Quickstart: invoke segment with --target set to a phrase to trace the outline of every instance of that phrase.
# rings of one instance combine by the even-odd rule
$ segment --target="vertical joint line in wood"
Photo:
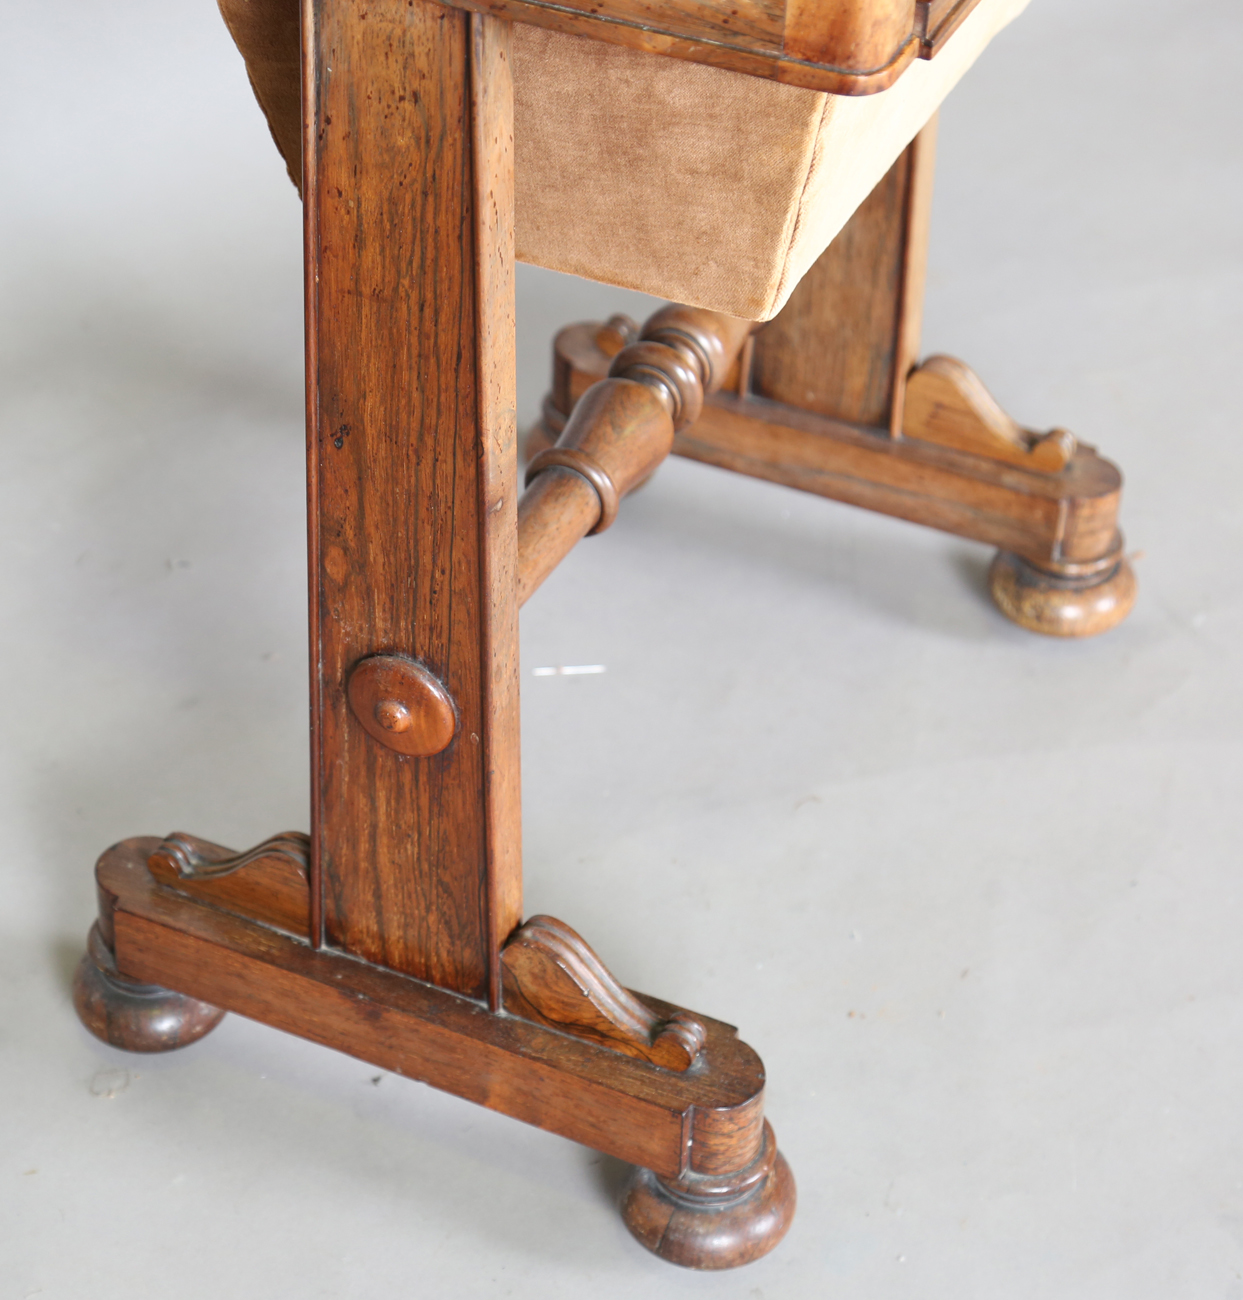
[[[310,831],[311,842],[308,867],[310,898],[310,938],[313,947],[321,947],[324,933],[321,841],[322,801],[319,778],[323,703],[320,676],[321,651],[320,632],[318,490],[318,273],[318,201],[316,145],[316,123],[318,115],[315,0],[301,0],[301,51],[302,175],[304,258],[304,329],[306,405],[307,475],[308,609],[308,651],[310,662],[310,772],[311,788]]]
[[[754,332],[747,337],[743,344],[737,360],[737,378],[736,393],[739,398],[744,399],[750,396],[751,386],[751,373],[754,354]]]
[[[1067,498],[1063,497],[1058,500],[1058,515],[1051,553],[1054,560],[1059,561],[1064,559],[1063,547],[1067,525],[1069,520],[1069,509],[1070,503]]]
[[[902,437],[906,381],[918,358],[920,343],[938,116],[934,114],[908,147],[903,219],[903,249],[890,401],[889,424],[890,438]]]
[[[498,105],[491,100],[498,97],[502,131],[511,130],[513,107],[509,67],[502,76],[490,76],[491,42],[502,41],[508,51],[509,22],[491,15],[473,12],[468,15],[469,49],[467,80],[470,122],[472,227],[476,353],[476,391],[477,435],[483,442],[478,487],[481,609],[486,611],[482,620],[479,668],[482,711],[485,728],[482,762],[484,837],[484,922],[487,948],[486,993],[490,1010],[499,1011],[502,1005],[500,906],[496,851],[508,828],[497,825],[497,760],[507,762],[513,755],[499,752],[504,736],[498,735],[495,685],[496,631],[495,585],[515,576],[513,599],[516,608],[516,573],[497,572],[495,540],[491,536],[492,457],[496,454],[494,424],[498,418],[496,348],[514,349],[511,320],[507,322],[505,339],[496,338],[494,260],[499,254],[504,264],[500,272],[507,283],[512,273],[512,250],[505,246],[512,235],[512,213],[500,210],[512,194],[512,146],[502,165],[510,171],[509,177],[494,177],[489,136],[497,127]],[[517,492],[516,481],[505,483],[505,493]],[[503,618],[512,613],[506,601]],[[516,530],[511,543],[516,556]],[[508,297],[512,308],[512,285]]]
[[[478,437],[485,440],[490,432],[489,383],[486,329],[487,273],[482,261],[488,252],[484,235],[487,220],[486,129],[484,59],[484,14],[468,13],[469,49],[467,76],[471,150],[472,248],[477,356],[475,370]],[[482,762],[484,837],[484,919],[486,954],[486,994],[490,1011],[501,1010],[500,947],[494,940],[497,910],[491,798],[489,789],[491,782],[491,737],[485,730]],[[482,609],[489,609],[491,568],[488,532],[488,473],[482,467],[478,479],[480,551],[480,596]],[[485,615],[482,623],[479,665],[482,718],[490,720],[492,713],[491,661],[494,650],[491,620]]]

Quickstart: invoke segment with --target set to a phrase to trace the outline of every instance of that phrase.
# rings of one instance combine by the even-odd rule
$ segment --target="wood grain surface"
[[[313,880],[327,940],[350,953],[471,996],[499,997],[496,962],[501,941],[520,921],[516,613],[514,559],[516,449],[513,436],[512,118],[507,25],[418,0],[375,0],[365,6],[310,0],[305,192],[308,302],[308,475],[311,521],[313,733]],[[380,653],[417,659],[446,686],[460,721],[452,743],[433,758],[399,755],[369,736],[347,706],[345,681],[358,660]]]
[[[812,63],[827,64],[862,72],[878,70],[888,65],[916,29],[916,0],[790,0],[786,0],[783,50],[786,55]]]
[[[112,951],[104,940],[101,926],[97,923],[89,933],[86,951],[75,972],[72,988],[73,1005],[81,1023],[97,1038],[115,1048],[129,1052],[160,1053],[184,1047],[199,1040],[217,1026],[226,1014],[223,1009],[152,983],[139,982],[118,973]]]

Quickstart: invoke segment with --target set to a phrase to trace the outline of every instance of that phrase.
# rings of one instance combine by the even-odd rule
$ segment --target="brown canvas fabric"
[[[914,63],[888,92],[864,97],[835,96],[520,24],[514,28],[516,253],[524,261],[759,321],[775,316],[801,278],[994,35],[1024,8],[1028,0],[983,0],[934,60]],[[222,14],[247,63],[252,86],[295,183],[300,180],[298,0],[220,0]]]
[[[828,97],[817,92],[531,27],[515,29],[516,248],[518,259],[757,320],[774,300],[784,254],[792,236]]]

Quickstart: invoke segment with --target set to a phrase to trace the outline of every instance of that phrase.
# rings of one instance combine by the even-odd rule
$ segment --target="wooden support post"
[[[513,372],[512,109],[508,24],[431,4],[381,0],[364,5],[308,0],[305,165],[308,427],[313,709],[312,897],[325,941],[352,954],[497,1005],[499,945],[521,920],[517,642],[514,539],[517,500]],[[438,681],[451,700],[457,722],[447,748],[424,757],[401,754],[375,739],[351,709],[347,688],[351,673],[372,655],[411,659]]]

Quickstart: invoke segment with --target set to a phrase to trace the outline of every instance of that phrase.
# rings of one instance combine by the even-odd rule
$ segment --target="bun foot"
[[[112,955],[96,923],[89,933],[87,949],[74,976],[73,1002],[80,1020],[96,1037],[117,1048],[134,1052],[162,1052],[186,1046],[207,1035],[226,1015],[223,1010],[159,986],[140,983],[119,975]]]
[[[634,1169],[621,1195],[621,1213],[626,1225],[639,1242],[666,1261],[689,1268],[724,1269],[746,1264],[768,1253],[782,1240],[793,1218],[796,1205],[795,1181],[787,1163],[779,1151],[770,1125],[765,1122],[762,1151],[753,1163],[740,1171],[723,1175],[686,1174],[675,1181],[662,1178],[645,1169]]]
[[[1090,564],[1061,566],[1056,570],[1039,568],[1023,558],[1007,552],[998,552],[989,570],[989,588],[996,606],[1012,621],[1030,631],[1058,637],[1088,637],[1116,627],[1129,613],[1135,600],[1137,586],[1134,571],[1121,550],[1121,542],[1107,557]]]

